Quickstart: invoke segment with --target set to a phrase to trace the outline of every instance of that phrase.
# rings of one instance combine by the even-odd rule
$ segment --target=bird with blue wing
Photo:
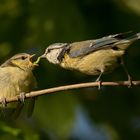
[[[131,77],[129,74],[124,64],[123,60],[123,56],[125,53],[128,47],[135,41],[139,39],[140,39],[140,33],[137,33],[130,36],[130,32],[125,32],[127,33],[122,33],[106,36],[98,39],[81,41],[80,42],[66,43],[54,43],[47,47],[45,52],[41,57],[41,58],[45,58],[51,63],[59,65],[64,68],[67,69],[73,70],[77,70],[88,75],[99,75],[96,81],[100,81],[102,74],[108,73],[113,71],[114,69],[120,65],[122,65],[126,73],[127,73],[128,79],[130,82],[130,86],[132,83]]]

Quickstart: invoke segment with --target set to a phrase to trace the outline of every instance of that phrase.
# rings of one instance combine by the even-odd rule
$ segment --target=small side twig
[[[52,88],[46,89],[35,91],[30,92],[25,94],[25,99],[33,97],[40,96],[46,94],[56,93],[57,92],[66,90],[77,89],[91,87],[97,87],[99,86],[99,82],[87,82],[89,83],[84,83],[69,85],[56,87]],[[102,86],[126,86],[128,87],[130,83],[129,81],[119,81],[117,82],[102,82]],[[6,103],[14,102],[19,100],[19,95],[15,96],[11,98],[7,98],[6,100]],[[135,86],[140,86],[140,81],[132,81],[134,87]],[[1,100],[0,103],[1,104],[2,104]]]

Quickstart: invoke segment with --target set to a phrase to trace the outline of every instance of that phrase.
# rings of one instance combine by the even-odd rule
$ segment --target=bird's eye
[[[118,50],[118,47],[115,46],[111,48],[114,50]]]
[[[24,60],[28,57],[22,56],[21,59]]]

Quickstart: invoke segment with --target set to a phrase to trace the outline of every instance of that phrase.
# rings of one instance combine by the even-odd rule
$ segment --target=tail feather
[[[140,39],[140,33],[137,33],[128,38],[126,39],[129,40],[131,42],[133,42],[139,39]]]
[[[140,33],[137,33],[131,36],[121,40],[115,43],[114,45],[118,45],[120,49],[121,48],[124,49],[124,50],[129,47],[129,45],[136,41],[137,40],[139,40],[140,38]]]

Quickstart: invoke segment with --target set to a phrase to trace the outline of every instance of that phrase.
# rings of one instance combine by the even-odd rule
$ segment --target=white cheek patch
[[[59,64],[60,63],[58,59],[57,59],[61,51],[61,49],[53,49],[52,51],[51,49],[51,53],[50,51],[46,56],[49,62],[56,64]]]

